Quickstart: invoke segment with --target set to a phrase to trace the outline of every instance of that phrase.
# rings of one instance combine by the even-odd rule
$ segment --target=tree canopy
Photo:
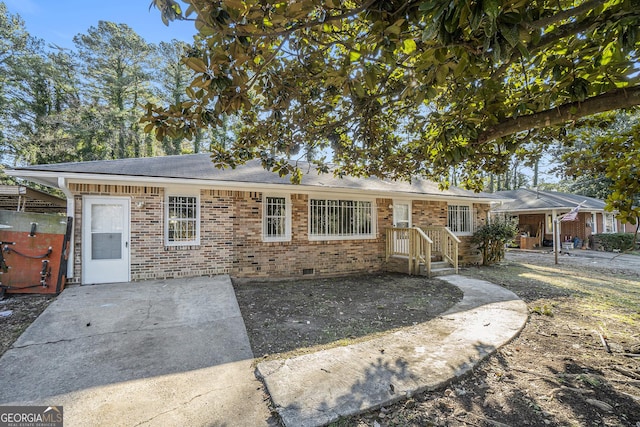
[[[582,190],[597,192],[596,197],[606,199],[608,206],[619,213],[619,217],[624,221],[636,224],[640,214],[640,110],[632,113],[604,113],[584,119],[577,128],[568,135],[568,141],[561,154],[567,176],[575,177],[574,187],[582,184]],[[606,190],[602,192],[602,186],[606,186]]]
[[[156,45],[148,43],[131,28],[124,24],[100,21],[74,37],[74,48],[60,48],[30,35],[22,18],[9,12],[5,4],[0,0],[0,165],[39,164],[187,153],[208,150],[212,139],[220,132],[233,133],[227,122],[219,129],[200,129],[193,143],[181,138],[163,138],[156,142],[152,135],[144,132],[139,120],[144,112],[143,106],[149,102],[167,106],[188,99],[185,90],[194,77],[194,72],[182,62],[182,57],[191,47],[186,43],[174,40]],[[0,172],[0,181],[7,179]]]
[[[191,51],[183,61],[197,73],[188,90],[190,99],[168,108],[148,106],[145,120],[155,127],[160,138],[165,135],[193,137],[198,129],[217,123],[222,114],[237,114],[246,126],[235,143],[213,151],[216,164],[234,166],[251,158],[261,158],[266,167],[299,180],[300,172],[290,159],[309,158],[323,171],[329,171],[323,155],[330,150],[335,174],[368,175],[398,179],[421,175],[449,185],[445,178],[453,165],[457,171],[460,184],[479,189],[481,172],[503,173],[511,155],[535,136],[537,128],[564,125],[587,115],[640,105],[638,55],[640,44],[640,0],[461,0],[457,1],[311,0],[268,2],[253,0],[183,0],[189,5],[184,12],[175,0],[153,0],[167,22],[173,19],[193,19],[204,41],[198,50]]]

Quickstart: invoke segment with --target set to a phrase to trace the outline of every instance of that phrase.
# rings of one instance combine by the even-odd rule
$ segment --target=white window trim
[[[289,242],[292,238],[292,207],[290,194],[267,193],[263,193],[262,202],[262,242]],[[266,205],[268,197],[275,198],[285,198],[285,236],[271,237],[266,235],[266,214],[267,212]]]
[[[457,236],[469,236],[473,235],[474,231],[474,226],[475,222],[473,204],[469,203],[447,202],[447,227]],[[449,222],[449,206],[468,207],[469,209],[469,221],[470,231],[466,232],[460,232],[451,230]]]
[[[338,196],[326,194],[315,194],[313,195],[309,195],[307,204],[308,212],[308,241],[326,241],[349,240],[369,240],[376,239],[377,233],[377,207],[375,199],[351,197],[346,195],[344,196]],[[364,235],[350,235],[346,236],[330,235],[312,235],[312,217],[311,200],[342,200],[358,202],[369,202],[371,205],[371,233]]]
[[[169,189],[165,191],[164,206],[164,240],[165,246],[171,247],[190,246],[200,246],[201,220],[201,213],[200,194],[199,190],[187,189],[182,190],[180,189]],[[169,241],[169,197],[196,197],[196,240],[187,241],[173,242]]]

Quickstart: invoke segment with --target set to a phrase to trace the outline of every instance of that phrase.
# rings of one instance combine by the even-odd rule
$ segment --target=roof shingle
[[[137,158],[28,166],[16,169],[15,176],[20,176],[20,171],[33,171],[82,174],[157,178],[174,179],[193,179],[220,182],[229,182],[253,184],[273,184],[287,186],[292,184],[287,176],[281,177],[277,174],[264,169],[259,160],[253,160],[234,169],[218,169],[212,162],[208,153],[159,157]],[[437,183],[415,178],[411,183],[402,181],[390,181],[372,178],[335,177],[331,174],[319,174],[309,163],[299,163],[304,173],[301,185],[325,188],[337,188],[379,192],[426,194],[477,199],[497,199],[494,195],[483,193],[475,193],[455,187],[451,187],[445,190],[440,190]]]

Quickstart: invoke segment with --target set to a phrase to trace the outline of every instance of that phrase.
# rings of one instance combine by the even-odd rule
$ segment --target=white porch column
[[[555,259],[555,264],[558,264],[558,256],[560,245],[561,245],[560,240],[560,224],[558,220],[557,211],[552,209],[551,217],[552,215],[552,220],[553,242],[553,247]]]

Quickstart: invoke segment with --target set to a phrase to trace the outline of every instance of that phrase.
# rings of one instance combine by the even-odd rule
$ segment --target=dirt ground
[[[640,426],[640,262],[625,263],[613,258],[587,258],[561,256],[559,265],[555,265],[552,254],[509,252],[506,260],[497,266],[467,269],[463,274],[485,279],[501,285],[515,292],[527,303],[531,314],[528,322],[521,334],[482,363],[468,375],[452,383],[446,388],[420,394],[407,401],[335,423],[340,426]]]
[[[509,344],[500,349],[471,372],[442,389],[422,393],[400,403],[336,422],[334,426],[624,426],[640,427],[640,279],[640,256],[628,261],[609,254],[596,258],[561,256],[559,265],[555,265],[553,254],[514,252],[507,253],[507,259],[497,266],[463,269],[460,273],[491,281],[515,292],[527,303],[531,314],[523,332]],[[348,344],[352,338],[364,339],[370,323],[376,322],[376,335],[411,322],[426,321],[455,302],[459,297],[453,289],[442,288],[441,282],[396,275],[391,283],[383,276],[360,279],[351,278],[335,293],[333,280],[267,283],[254,287],[248,282],[236,287],[254,351],[257,356],[288,357],[300,351],[313,351],[323,346]],[[444,289],[449,295],[424,317],[419,307],[432,308],[425,298],[439,298]],[[342,328],[344,321],[355,315],[359,315],[359,327]],[[416,291],[420,291],[421,304],[404,305]],[[275,292],[284,297],[276,305],[268,304]],[[404,279],[414,283],[404,288]],[[421,292],[420,282],[429,290]]]
[[[552,254],[517,252],[507,252],[507,259],[497,266],[463,269],[460,273],[491,281],[515,292],[528,304],[530,317],[522,333],[466,375],[444,388],[420,394],[397,404],[339,421],[334,426],[342,426],[623,426],[640,427],[640,257],[626,258],[608,254],[594,258],[563,255],[555,266]],[[460,290],[435,280],[397,275],[376,276],[291,282],[268,282],[255,286],[246,282],[234,283],[256,357],[285,357],[329,346],[345,345],[419,322],[428,321],[461,299]],[[54,298],[47,296],[8,296],[0,304],[0,312],[12,310],[10,317],[0,317],[0,355],[4,352],[19,335]]]
[[[22,333],[42,312],[55,298],[55,296],[30,294],[26,295],[12,294],[7,294],[4,299],[0,300],[0,356],[5,352]]]
[[[293,281],[274,281],[260,282],[234,280],[234,286],[254,353],[257,357],[265,359],[289,357],[318,350],[327,346],[346,345],[403,327],[425,322],[440,314],[461,300],[463,294],[458,288],[442,281],[395,274],[374,275]]]

